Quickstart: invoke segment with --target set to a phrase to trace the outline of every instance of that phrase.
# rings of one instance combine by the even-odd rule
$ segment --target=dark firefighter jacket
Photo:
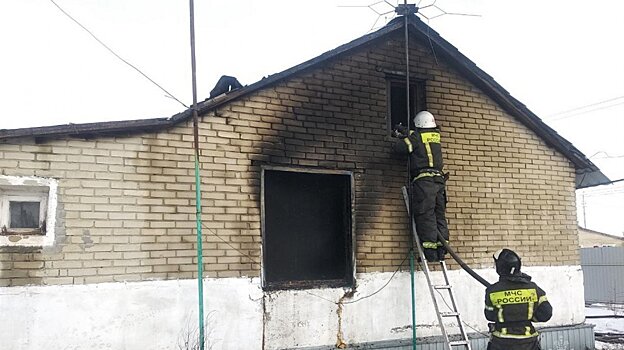
[[[420,128],[410,132],[409,136],[403,138],[397,141],[395,145],[395,150],[400,153],[407,154],[411,157],[410,162],[410,170],[414,179],[425,176],[442,176],[443,166],[442,150],[440,140],[440,132],[438,128]]]
[[[544,291],[534,283],[529,275],[521,273],[513,276],[501,276],[498,282],[487,287],[485,297],[485,317],[490,321],[494,322],[494,327],[492,331],[492,335],[499,338],[525,339],[537,336],[537,332],[533,326],[532,322],[546,322],[552,317],[552,307],[548,301]]]

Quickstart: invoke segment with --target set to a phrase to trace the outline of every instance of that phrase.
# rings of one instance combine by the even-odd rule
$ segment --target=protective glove
[[[409,133],[409,129],[405,126],[404,126],[400,123],[396,125],[395,124],[392,135],[394,137],[400,138],[404,138],[407,137]]]

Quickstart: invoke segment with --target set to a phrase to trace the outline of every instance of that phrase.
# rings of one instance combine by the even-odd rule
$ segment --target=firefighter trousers
[[[446,198],[445,181],[443,176],[429,176],[416,179],[412,183],[411,208],[416,224],[416,229],[419,237],[425,248],[430,248],[427,243],[434,243],[439,242],[438,233],[447,241],[449,240],[449,233],[445,214],[446,206]]]
[[[539,339],[537,336],[525,339],[507,339],[499,338],[492,336],[487,346],[487,350],[541,350]]]

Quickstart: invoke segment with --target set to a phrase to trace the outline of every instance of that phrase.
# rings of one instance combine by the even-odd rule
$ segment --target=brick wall
[[[202,193],[204,232],[204,259],[206,275],[216,277],[259,276],[260,266],[260,166],[265,165],[288,165],[353,171],[355,182],[355,219],[357,272],[394,271],[408,252],[407,221],[400,190],[406,177],[404,160],[392,154],[386,124],[386,79],[380,69],[402,70],[402,41],[391,38],[298,75],[269,88],[254,93],[203,116],[200,125]],[[131,137],[101,137],[91,140],[63,138],[36,143],[27,139],[0,144],[1,175],[53,177],[59,179],[59,198],[57,240],[52,248],[0,248],[0,286],[32,284],[74,284],[196,277],[194,174],[191,124],[183,123],[166,131]],[[428,76],[426,103],[442,128],[446,167],[450,171],[448,215],[452,245],[472,267],[490,267],[492,252],[502,247],[512,247],[521,254],[525,265],[562,265],[579,264],[574,195],[574,169],[568,161],[445,64],[434,62],[426,48],[410,43],[412,72]]]

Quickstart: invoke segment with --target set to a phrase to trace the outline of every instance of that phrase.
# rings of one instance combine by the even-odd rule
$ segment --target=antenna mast
[[[418,11],[418,7],[414,4],[408,4],[406,0],[404,0],[404,4],[399,4],[395,9],[395,13],[404,17],[404,34],[405,48],[406,98],[406,125],[409,131],[411,128],[410,117],[411,119],[410,102],[410,74],[409,51],[409,31],[408,27],[410,15],[415,15]],[[416,320],[415,297],[414,260],[414,242],[412,238],[412,246],[410,250],[410,265],[412,312],[412,349],[416,350]],[[407,183],[411,193],[411,157],[408,157],[407,168],[408,179]],[[410,227],[410,232],[413,232],[413,223],[411,210],[409,210],[410,206],[408,206],[408,212]]]
[[[415,15],[418,11],[418,7],[414,4],[407,4],[407,0],[404,0],[404,4],[400,4],[396,7],[395,12],[399,15],[403,16],[404,20],[405,51],[405,59],[406,65],[405,69],[406,73],[406,105],[407,117],[406,126],[411,126],[410,119],[411,114],[410,111],[410,85],[409,52],[409,35],[408,24],[410,15]]]
[[[201,217],[202,213],[201,198],[201,186],[199,166],[199,147],[198,124],[197,97],[196,70],[195,47],[194,12],[194,0],[189,0],[190,14],[190,34],[191,56],[192,84],[193,104],[191,108],[193,120],[194,146],[195,183],[196,191],[196,220],[197,242],[198,294],[198,316],[199,350],[204,350],[205,341],[204,330],[204,310],[203,287],[203,258],[202,235],[202,221]]]

